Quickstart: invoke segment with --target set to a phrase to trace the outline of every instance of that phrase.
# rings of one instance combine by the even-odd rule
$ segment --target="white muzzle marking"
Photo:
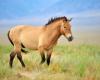
[[[73,35],[69,34],[65,36],[67,37],[68,38],[69,38]]]

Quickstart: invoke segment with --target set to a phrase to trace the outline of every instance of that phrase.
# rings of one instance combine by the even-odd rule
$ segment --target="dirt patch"
[[[41,72],[33,71],[35,72],[31,72],[25,71],[27,72],[22,72],[18,73],[18,76],[23,76],[28,78],[32,80],[34,80],[37,76],[41,74]]]

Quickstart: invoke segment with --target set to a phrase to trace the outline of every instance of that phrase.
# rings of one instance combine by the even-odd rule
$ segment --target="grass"
[[[14,62],[13,66],[14,65],[12,69],[10,68],[8,62],[9,64],[9,55],[12,48],[12,46],[8,46],[2,45],[0,47],[0,80],[100,80],[100,46],[92,45],[81,44],[79,45],[57,45],[54,49],[54,51],[51,58],[51,62],[50,66],[47,66],[45,62],[43,65],[41,65],[39,64],[41,59],[39,53],[36,51],[30,51],[30,53],[26,54],[23,53],[23,58],[26,65],[26,68],[22,68],[20,63],[19,62],[17,58],[15,58]]]

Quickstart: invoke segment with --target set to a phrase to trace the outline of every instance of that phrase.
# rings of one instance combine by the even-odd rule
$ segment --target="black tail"
[[[14,45],[9,35],[10,31],[9,29],[7,36],[8,34],[8,38],[11,44]]]
[[[7,35],[10,42],[13,46],[14,46],[14,45],[9,35],[10,31],[11,30],[9,30]],[[20,50],[24,53],[27,53],[29,51],[26,51],[23,49]]]

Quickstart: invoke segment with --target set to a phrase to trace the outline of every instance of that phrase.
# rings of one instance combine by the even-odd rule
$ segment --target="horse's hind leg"
[[[26,54],[27,53],[29,52],[27,51],[22,48],[21,51],[22,52]]]
[[[24,66],[25,68],[25,65],[22,58],[21,51],[21,44],[18,42],[17,41],[14,45],[14,51],[16,52],[18,60],[19,60],[23,68]]]
[[[12,67],[14,58],[16,54],[13,50],[10,55],[10,59],[9,64],[12,69]]]
[[[24,66],[25,68],[25,65],[22,58],[21,52],[17,52],[17,57],[19,60],[23,68]]]

